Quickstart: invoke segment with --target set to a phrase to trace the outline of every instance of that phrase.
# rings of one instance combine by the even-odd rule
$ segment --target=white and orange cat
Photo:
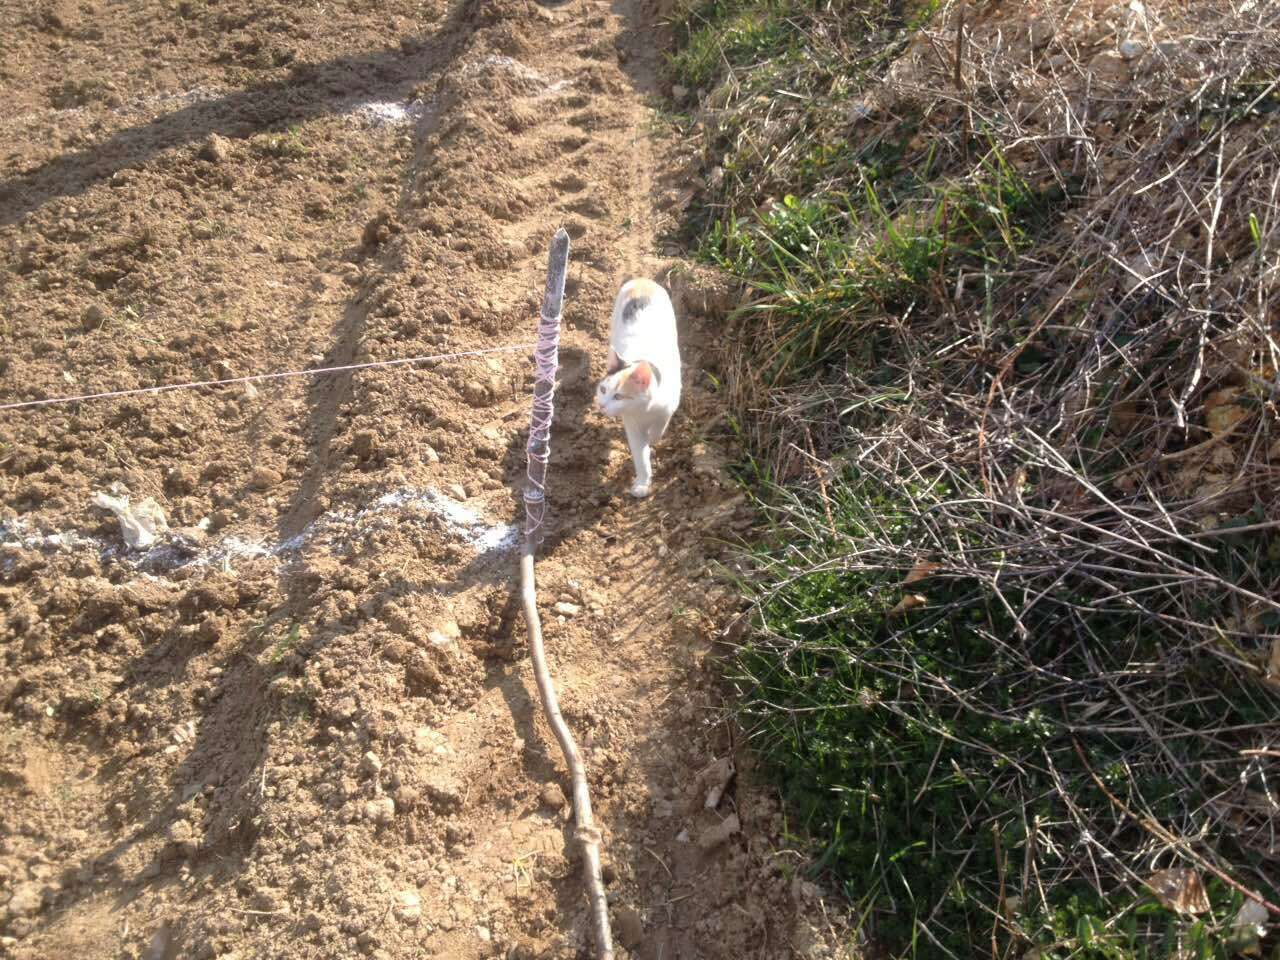
[[[634,278],[623,285],[615,300],[611,323],[608,373],[596,388],[595,405],[606,415],[622,419],[635,467],[635,481],[629,491],[637,498],[648,497],[652,486],[651,448],[663,435],[679,403],[681,390],[681,366],[674,309],[667,292],[654,281]]]

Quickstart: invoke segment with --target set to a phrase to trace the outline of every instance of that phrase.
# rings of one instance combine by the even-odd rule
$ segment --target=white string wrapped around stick
[[[525,540],[521,556],[521,597],[528,627],[531,659],[543,709],[562,750],[571,775],[574,813],[574,838],[582,846],[584,878],[591,907],[596,960],[613,960],[614,955],[601,867],[601,831],[594,825],[584,764],[572,736],[560,712],[557,697],[547,665],[536,598],[534,557],[538,543],[542,541],[546,504],[545,493],[550,447],[550,429],[553,416],[561,315],[569,249],[569,235],[561,228],[551,242],[546,288],[538,326],[538,341],[535,351],[535,383],[528,444],[527,486],[523,494],[526,510]]]

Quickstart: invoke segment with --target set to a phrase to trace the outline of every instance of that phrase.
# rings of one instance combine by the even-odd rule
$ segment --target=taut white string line
[[[311,376],[465,358],[504,352],[527,351],[535,347],[534,343],[520,344],[443,354],[412,357],[320,368],[315,368],[250,375],[225,379],[174,383],[146,387],[12,403],[0,404],[0,411],[4,411],[164,392],[205,387],[222,386],[280,379]]]

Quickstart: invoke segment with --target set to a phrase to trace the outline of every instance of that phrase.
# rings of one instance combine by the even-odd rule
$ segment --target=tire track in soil
[[[97,936],[128,957],[579,957],[589,951],[586,905],[562,792],[564,764],[539,712],[517,608],[514,555],[477,554],[441,524],[388,521],[303,546],[290,565],[244,562],[231,574],[180,572],[154,583],[112,566],[109,581],[79,587],[75,612],[46,618],[68,637],[125,616],[157,636],[148,651],[121,639],[102,665],[125,675],[104,704],[82,704],[87,737],[54,720],[14,727],[9,760],[44,743],[53,763],[85,769],[56,829],[77,831],[93,856],[40,855],[70,875],[6,950],[21,958],[61,955]],[[422,92],[424,115],[399,185],[360,208],[372,217],[343,277],[356,296],[305,321],[311,337],[327,332],[331,363],[507,344],[533,333],[549,238],[562,221],[574,237],[548,495],[550,532],[537,566],[549,654],[565,715],[586,755],[605,855],[619,955],[654,959],[823,956],[816,887],[788,879],[777,805],[750,781],[747,756],[716,810],[704,810],[702,770],[736,748],[721,713],[711,660],[714,625],[732,605],[710,566],[736,503],[716,474],[698,414],[716,409],[699,367],[712,361],[715,315],[692,315],[708,298],[683,272],[671,273],[686,352],[687,401],[657,453],[658,492],[640,504],[625,494],[631,469],[621,429],[589,412],[594,378],[602,374],[610,304],[619,283],[634,272],[667,276],[654,236],[681,172],[659,166],[645,97],[658,91],[658,12],[641,0],[575,0],[556,6],[501,0],[462,4],[432,49],[447,49]],[[390,489],[414,486],[444,490],[490,521],[519,521],[530,383],[528,358],[512,355],[374,377],[350,377],[276,395],[265,421],[224,428],[239,459],[244,518],[289,538],[323,510],[362,509]],[[46,615],[73,558],[23,572],[3,602],[15,644],[30,594]],[[245,476],[271,447],[240,440],[288,423],[282,502]],[[75,663],[43,674],[29,667],[21,689],[0,691],[18,718],[40,710],[36,692],[77,674]],[[333,287],[324,275],[279,280],[316,309]],[[131,741],[172,728],[175,750]],[[27,777],[24,816],[49,793]],[[742,830],[702,847],[733,816]],[[32,845],[10,837],[0,854]],[[104,748],[92,731],[124,743]],[[125,477],[145,489],[144,470]]]

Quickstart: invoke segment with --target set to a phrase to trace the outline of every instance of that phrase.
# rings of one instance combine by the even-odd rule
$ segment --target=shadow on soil
[[[458,41],[474,18],[478,0],[463,0],[439,29],[421,37],[407,38],[398,47],[319,63],[299,63],[285,79],[235,92],[221,98],[193,104],[140,125],[124,129],[85,149],[66,153],[30,171],[0,183],[0,226],[15,224],[53,198],[74,196],[121,170],[141,165],[166,150],[205,139],[212,134],[238,138],[322,115],[342,113],[369,99],[401,100],[448,65]]]

